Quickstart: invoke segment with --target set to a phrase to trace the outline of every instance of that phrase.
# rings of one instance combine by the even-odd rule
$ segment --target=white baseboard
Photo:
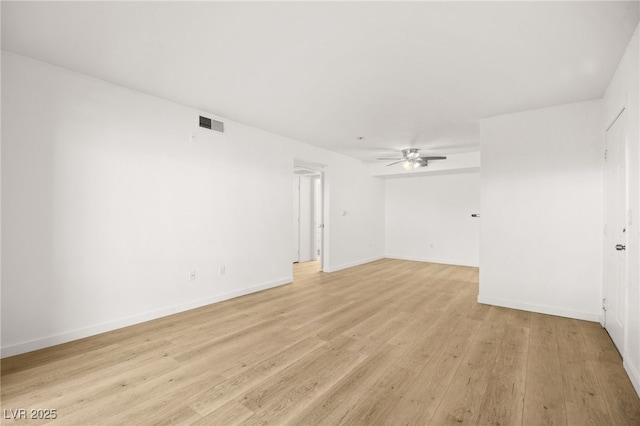
[[[197,308],[211,304],[272,288],[291,283],[294,277],[288,277],[282,279],[210,297],[141,314],[84,328],[12,345],[2,347],[1,352],[1,358],[4,358],[88,337],[114,330]]]
[[[637,368],[630,362],[625,358],[623,362],[623,365],[637,393],[640,397],[640,375]]]
[[[381,255],[382,256],[377,256],[366,259],[361,260],[340,265],[336,266],[328,266],[330,267],[325,266],[323,269],[324,272],[334,272],[352,267],[357,266],[375,261],[380,260],[386,257]]]
[[[458,266],[479,267],[479,264],[474,262],[470,262],[466,260],[458,259],[448,259],[438,258],[420,257],[406,256],[400,255],[389,254],[385,255],[386,258],[402,260],[415,261],[433,263],[453,265]]]
[[[556,307],[536,305],[523,302],[490,297],[478,295],[477,299],[479,303],[487,304],[509,308],[557,316],[589,321],[596,322],[600,322],[600,313],[593,313],[570,310]]]

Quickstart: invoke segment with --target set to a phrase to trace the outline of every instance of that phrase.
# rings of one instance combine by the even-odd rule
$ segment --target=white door
[[[304,176],[300,176],[299,195],[299,262],[305,262],[313,260],[312,253],[313,237],[312,210],[312,197],[311,178]]]
[[[294,220],[293,227],[294,231],[293,240],[293,254],[292,259],[293,263],[299,262],[299,240],[300,202],[300,192],[299,188],[300,184],[300,178],[297,176],[293,176],[293,206]]]
[[[316,177],[313,184],[314,194],[314,242],[314,259],[317,260],[322,256],[322,242],[323,224],[322,213],[323,209],[322,198],[322,184],[321,177]]]
[[[626,305],[627,257],[626,253],[627,237],[627,186],[626,163],[625,122],[624,110],[606,132],[605,195],[604,281],[604,325],[618,349],[623,354]]]

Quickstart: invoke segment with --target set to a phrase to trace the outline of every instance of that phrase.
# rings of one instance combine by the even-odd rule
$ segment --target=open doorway
[[[323,219],[324,207],[324,181],[322,172],[308,167],[295,165],[293,176],[293,200],[294,220],[293,263],[313,263],[305,266],[312,269],[323,270],[324,252],[324,223]]]

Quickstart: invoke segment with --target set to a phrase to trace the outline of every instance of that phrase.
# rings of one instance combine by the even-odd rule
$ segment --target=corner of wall
[[[599,322],[600,315],[595,313],[571,310],[553,306],[549,306],[539,305],[492,297],[487,297],[479,294],[477,299],[478,303],[498,306],[513,309],[521,310],[538,313],[563,317],[594,322]]]
[[[638,396],[640,396],[640,375],[637,369],[626,357],[623,362],[623,365],[627,373]]]
[[[350,262],[335,266],[329,265],[324,267],[323,272],[330,273],[357,266],[373,262],[385,258],[384,256],[375,256],[370,258],[364,259],[358,261]]]
[[[479,264],[470,262],[464,259],[458,258],[459,259],[447,258],[440,258],[420,257],[399,255],[389,254],[385,254],[385,258],[412,261],[432,263],[448,265],[460,266],[469,267],[479,267]]]

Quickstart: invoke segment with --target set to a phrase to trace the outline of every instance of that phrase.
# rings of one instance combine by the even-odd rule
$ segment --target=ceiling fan
[[[445,156],[420,156],[419,149],[415,148],[409,148],[401,150],[403,158],[377,158],[380,160],[395,161],[386,166],[391,166],[400,163],[404,163],[402,167],[406,170],[409,170],[421,167],[427,166],[428,162],[432,160],[442,160],[448,158]]]

